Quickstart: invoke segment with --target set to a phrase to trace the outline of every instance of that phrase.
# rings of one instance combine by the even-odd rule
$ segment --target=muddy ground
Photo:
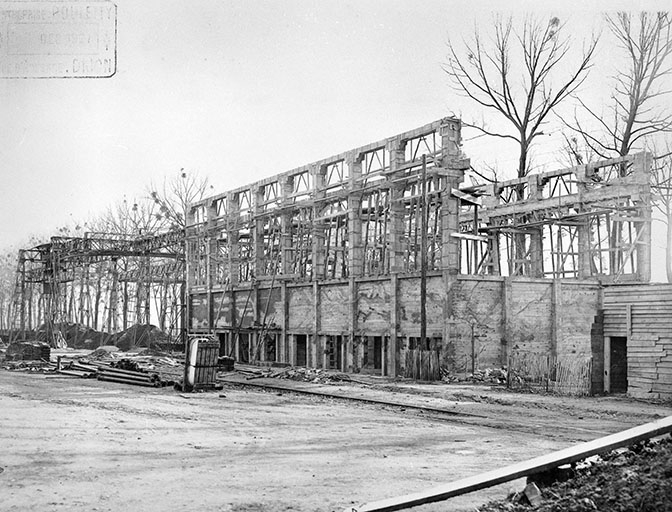
[[[196,394],[63,377],[0,371],[0,509],[4,511],[43,510],[144,511],[328,511],[412,492],[530,458],[671,414],[668,405],[639,402],[621,398],[569,398],[511,393],[488,386],[402,383],[372,378],[368,384],[342,383],[332,386],[264,379],[250,380],[230,373],[222,391]],[[525,481],[519,480],[488,490],[414,509],[418,511],[473,510],[478,505],[522,489]],[[345,398],[328,398],[296,393],[291,389],[325,389]],[[347,400],[347,396],[391,400],[400,405],[388,406]],[[284,388],[268,390],[251,386],[272,385]],[[414,404],[430,408],[424,411],[413,408]]]

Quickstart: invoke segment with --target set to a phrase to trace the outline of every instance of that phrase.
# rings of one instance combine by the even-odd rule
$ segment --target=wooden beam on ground
[[[479,490],[527,476],[546,471],[624,446],[631,445],[646,439],[672,432],[672,415],[668,417],[588,442],[502,468],[459,480],[424,491],[399,497],[386,499],[365,504],[357,508],[347,507],[344,512],[385,512],[405,509],[420,505],[441,501],[456,496]]]

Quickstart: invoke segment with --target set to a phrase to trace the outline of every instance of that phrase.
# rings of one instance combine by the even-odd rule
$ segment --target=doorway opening
[[[307,366],[307,335],[295,335],[296,351],[296,366]]]
[[[613,393],[623,393],[627,392],[628,381],[627,368],[627,337],[610,337],[610,363],[609,367],[610,373],[610,391]]]

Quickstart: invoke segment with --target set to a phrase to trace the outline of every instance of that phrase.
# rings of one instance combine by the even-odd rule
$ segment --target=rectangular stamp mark
[[[0,1],[0,78],[104,78],[113,76],[116,71],[116,5],[110,1],[55,1]]]

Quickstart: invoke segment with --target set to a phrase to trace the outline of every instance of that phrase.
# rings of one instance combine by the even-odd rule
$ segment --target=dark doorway
[[[296,343],[296,366],[307,366],[307,335],[295,335]]]
[[[613,393],[623,393],[627,392],[627,337],[611,337],[610,340],[610,391]]]
[[[218,338],[220,343],[219,350],[219,356],[229,356],[228,333],[218,333]]]
[[[266,333],[264,342],[265,350],[265,361],[272,362],[276,362],[277,346],[277,334],[273,333],[273,334]]]
[[[327,362],[327,367],[330,369],[336,369],[340,370],[342,367],[342,336],[327,336],[326,342]]]
[[[249,363],[250,359],[249,357],[250,351],[250,333],[239,333],[238,342],[238,361],[242,363]]]
[[[374,369],[382,369],[382,354],[383,338],[379,336],[375,336],[373,339],[373,359]]]

